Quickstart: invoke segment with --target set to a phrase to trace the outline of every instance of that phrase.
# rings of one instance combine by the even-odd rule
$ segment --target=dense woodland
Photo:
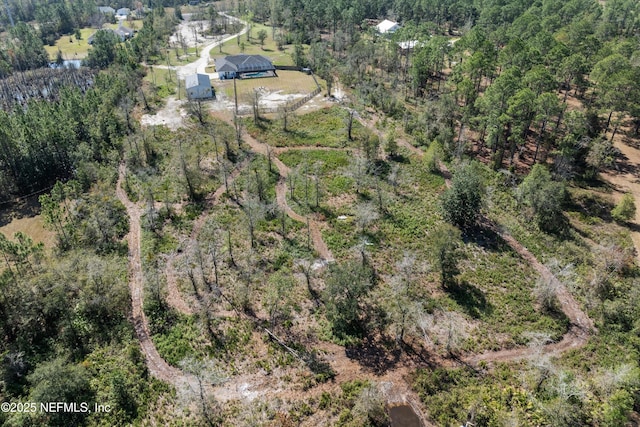
[[[166,12],[157,1],[133,40],[122,43],[105,33],[97,37],[80,77],[63,79],[48,64],[43,45],[94,23],[94,3],[8,1],[0,16],[6,31],[1,35],[0,202],[40,193],[40,213],[57,242],[49,249],[22,233],[0,238],[1,399],[5,402],[89,401],[112,405],[112,413],[0,414],[3,425],[289,425],[388,426],[389,418],[379,380],[400,367],[433,424],[454,427],[469,421],[477,425],[624,426],[640,412],[640,272],[630,232],[634,231],[635,201],[629,193],[615,203],[612,187],[598,174],[618,171],[625,164],[615,143],[637,144],[640,139],[640,3],[631,0],[515,1],[242,1],[213,3],[215,7],[267,26],[276,45],[290,53],[294,64],[313,68],[329,94],[345,93],[342,103],[310,113],[261,115],[256,107],[251,118],[214,119],[197,102],[187,105],[192,117],[184,129],[140,128],[138,118],[162,105],[161,88],[143,80],[148,65],[169,62],[168,39],[182,14]],[[127,242],[127,233],[141,233],[140,267],[151,340],[165,363],[196,380],[178,387],[153,378],[140,345],[132,300]],[[241,375],[264,376],[292,394],[249,401],[216,399],[206,388]],[[594,323],[573,337],[581,348],[546,355],[547,343],[561,343],[583,324],[567,314],[563,288]],[[340,364],[323,359],[337,345],[366,373],[341,382]],[[371,25],[383,18],[397,19],[403,28],[388,37],[376,34]],[[475,359],[502,349],[537,355],[528,359]],[[400,49],[398,42],[416,40],[414,49]],[[317,240],[326,242],[326,253],[319,253]],[[176,303],[176,289],[189,304]],[[281,206],[283,200],[304,223]],[[116,196],[117,181],[127,196]]]

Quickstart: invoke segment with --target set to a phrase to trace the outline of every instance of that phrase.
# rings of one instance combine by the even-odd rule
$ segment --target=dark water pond
[[[417,415],[414,411],[411,406],[407,405],[402,405],[398,406],[394,406],[390,408],[391,427],[422,427],[420,420]]]

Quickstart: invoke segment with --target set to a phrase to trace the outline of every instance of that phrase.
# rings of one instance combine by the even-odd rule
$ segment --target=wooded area
[[[51,250],[29,237],[28,230],[0,238],[0,399],[4,402],[88,402],[111,405],[111,413],[0,413],[3,426],[56,425],[390,426],[393,405],[408,405],[424,425],[633,426],[640,417],[640,307],[636,205],[640,131],[640,3],[632,0],[542,0],[538,1],[412,0],[230,1],[165,10],[163,3],[109,5],[151,9],[133,39],[123,42],[110,32],[99,32],[79,71],[49,69],[43,45],[95,23],[95,3],[7,0],[0,15],[5,31],[0,38],[0,200],[10,216],[12,201],[38,195],[40,216],[57,239]],[[310,68],[319,78],[325,97],[297,110],[270,114],[260,108],[260,94],[256,90],[250,117],[242,118],[220,101],[180,101],[180,74],[191,57],[185,40],[171,46],[168,40],[187,10],[212,28],[196,49],[214,42],[214,35],[245,24],[216,13],[223,11],[246,20],[246,30],[226,43],[290,56],[296,66]],[[140,126],[140,119],[168,109],[174,115],[187,114],[176,126]],[[393,34],[378,34],[374,25],[387,17],[401,24]],[[164,84],[146,77],[146,73],[166,73]]]

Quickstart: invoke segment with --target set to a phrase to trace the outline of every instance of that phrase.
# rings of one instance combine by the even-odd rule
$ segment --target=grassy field
[[[55,60],[59,49],[61,51],[64,59],[82,59],[86,57],[90,46],[88,43],[88,38],[97,30],[93,28],[84,28],[80,30],[81,36],[81,40],[76,40],[75,35],[69,35],[63,36],[57,40],[54,46],[45,45],[45,49],[49,55],[51,60]]]
[[[0,227],[0,233],[4,234],[8,239],[13,240],[14,233],[21,232],[29,236],[35,243],[42,242],[46,248],[51,248],[55,245],[56,241],[55,233],[45,228],[44,220],[39,214],[31,217],[15,218],[8,223]]]
[[[81,40],[76,40],[75,35],[64,35],[57,40],[54,46],[45,45],[45,49],[49,55],[51,60],[55,60],[59,49],[62,52],[63,58],[68,60],[73,59],[82,59],[86,57],[91,46],[89,45],[88,41],[89,37],[97,31],[95,28],[88,27],[80,30],[81,36]],[[135,31],[142,27],[142,20],[134,20],[129,22],[125,22],[123,25]],[[120,24],[107,24],[103,25],[103,29],[117,29]]]
[[[255,89],[263,87],[271,92],[279,92],[283,95],[292,94],[307,94],[313,91],[316,87],[313,77],[304,73],[297,71],[277,71],[278,78],[256,78],[252,79],[236,80],[239,101],[247,101],[252,97]],[[216,91],[223,91],[229,98],[233,99],[234,93],[233,80],[213,80],[216,87]]]
[[[302,115],[295,115],[290,118],[287,132],[283,131],[280,121],[262,121],[262,127],[255,126],[252,122],[248,122],[248,131],[255,137],[273,146],[288,146],[292,147],[301,146],[343,147],[356,144],[369,133],[357,120],[353,124],[353,141],[348,141],[345,120],[347,116],[346,111],[337,107],[333,108],[327,108]]]
[[[273,35],[271,27],[256,23],[252,23],[250,32],[236,39],[231,40],[223,44],[221,48],[214,48],[210,53],[212,57],[217,57],[229,55],[246,54],[258,54],[263,55],[269,58],[277,65],[293,65],[291,54],[294,48],[290,45],[285,45],[282,51],[278,51],[276,43],[272,36]],[[262,47],[256,36],[260,30],[267,30],[267,36]],[[241,47],[244,46],[244,51]]]

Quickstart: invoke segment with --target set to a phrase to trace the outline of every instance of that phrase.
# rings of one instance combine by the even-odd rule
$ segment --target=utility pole
[[[235,111],[237,115],[238,113],[238,104],[237,89],[236,82],[236,78],[235,74],[233,78],[234,87],[234,91],[235,107]]]

